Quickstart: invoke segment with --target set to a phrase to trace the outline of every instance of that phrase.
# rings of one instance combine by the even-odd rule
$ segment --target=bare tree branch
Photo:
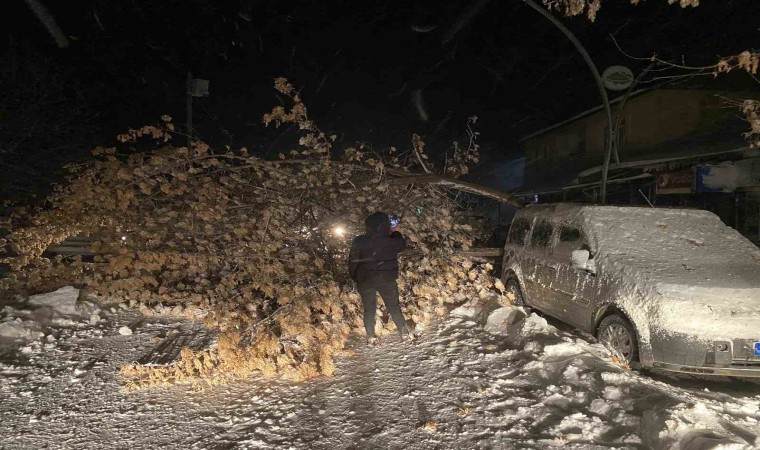
[[[524,206],[524,202],[516,196],[489,187],[467,182],[430,173],[426,174],[397,178],[392,178],[388,180],[389,184],[398,185],[423,184],[429,184],[438,185],[491,198],[510,205],[519,208]]]
[[[416,157],[423,169],[427,173],[431,173],[431,172],[423,160],[422,155],[422,150],[424,146],[424,143],[418,134],[413,134],[412,139],[413,146],[414,152]]]
[[[566,63],[572,59],[576,54],[574,53],[569,53],[559,60],[552,66],[548,69],[544,71],[544,73],[532,86],[528,88],[528,91],[531,91],[541,84],[553,71]]]
[[[61,49],[69,46],[69,40],[60,28],[52,15],[46,7],[38,0],[25,0],[27,4],[40,21],[45,27]]]
[[[479,1],[463,13],[446,33],[442,39],[441,44],[445,46],[454,38],[459,31],[470,23],[484,7],[488,4],[490,0],[479,0]]]

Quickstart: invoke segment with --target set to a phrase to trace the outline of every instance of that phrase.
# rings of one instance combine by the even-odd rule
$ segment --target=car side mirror
[[[571,264],[574,269],[579,270],[586,270],[590,259],[590,252],[587,250],[574,250],[571,254]]]
[[[596,267],[595,260],[594,258],[590,258],[587,262],[586,267],[586,272],[594,276],[596,275]]]

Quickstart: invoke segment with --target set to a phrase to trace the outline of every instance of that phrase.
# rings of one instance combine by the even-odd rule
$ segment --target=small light
[[[127,240],[127,236],[122,236],[121,239],[122,241],[126,241]]]
[[[334,227],[333,231],[336,236],[342,236],[346,233],[346,229],[342,226],[338,226]]]

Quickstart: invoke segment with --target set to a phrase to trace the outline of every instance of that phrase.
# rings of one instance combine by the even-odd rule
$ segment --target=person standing
[[[354,237],[349,254],[349,273],[352,279],[356,282],[359,293],[362,299],[364,324],[369,345],[377,345],[378,341],[375,335],[376,294],[379,293],[395,324],[403,340],[407,341],[413,339],[411,335],[400,307],[397,281],[398,275],[398,253],[406,249],[406,240],[396,227],[391,228],[391,221],[388,215],[382,212],[375,212],[365,219],[365,234]]]

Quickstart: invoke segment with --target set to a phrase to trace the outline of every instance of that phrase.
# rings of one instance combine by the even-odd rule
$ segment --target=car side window
[[[562,243],[572,243],[570,244],[578,243],[581,239],[581,235],[579,229],[573,226],[566,226],[561,227],[559,242]]]
[[[580,229],[573,225],[563,225],[560,230],[559,235],[559,241],[554,250],[554,255],[563,260],[569,262],[573,251],[578,250],[590,250],[589,246],[581,234]]]
[[[536,224],[533,231],[531,239],[531,247],[538,248],[546,248],[550,244],[553,231],[551,223],[545,220],[539,220]]]
[[[509,234],[509,242],[515,244],[520,245],[524,245],[526,237],[530,229],[530,222],[526,219],[522,218],[518,218],[512,223]]]

